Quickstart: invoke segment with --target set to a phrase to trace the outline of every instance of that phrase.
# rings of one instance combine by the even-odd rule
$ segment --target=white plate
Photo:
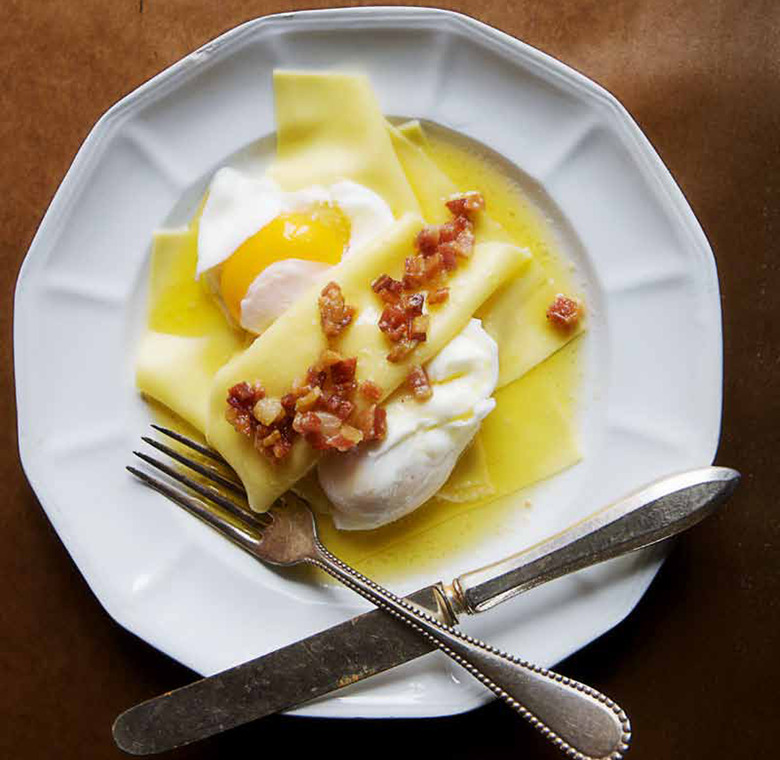
[[[143,325],[150,238],[154,229],[181,216],[213,171],[229,157],[275,130],[270,71],[275,67],[359,69],[368,72],[386,114],[424,117],[483,142],[522,169],[547,192],[546,211],[562,215],[561,236],[586,284],[590,318],[585,354],[584,462],[535,491],[533,509],[510,530],[429,572],[408,577],[396,591],[404,592],[522,549],[655,477],[711,462],[718,442],[721,401],[721,327],[717,275],[710,247],[678,187],[627,112],[602,88],[557,61],[496,30],[461,15],[430,9],[370,8],[294,13],[262,18],[239,27],[182,60],[113,106],[92,130],[59,189],[30,248],[16,287],[15,350],[20,451],[25,471],[51,521],[99,600],[118,622],[173,658],[207,675],[334,625],[367,607],[347,590],[313,588],[287,575],[266,569],[126,475],[124,466],[151,417],[133,385],[133,353]],[[550,666],[617,624],[639,600],[663,560],[658,550],[629,557],[553,582],[480,617],[463,621],[464,629],[542,665]],[[325,716],[434,716],[462,712],[488,700],[490,694],[437,654],[299,709],[298,714]]]

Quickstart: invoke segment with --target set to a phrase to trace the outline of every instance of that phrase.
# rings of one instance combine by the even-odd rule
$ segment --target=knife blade
[[[113,736],[120,749],[135,755],[153,754],[184,745],[265,716],[288,709],[431,652],[437,648],[400,621],[379,610],[373,610],[253,660],[139,704],[118,717],[113,728]],[[441,609],[440,595],[433,586],[429,586],[405,597],[443,620],[447,617]]]
[[[178,747],[277,712],[281,712],[431,652],[435,648],[405,624],[376,609],[253,660],[139,704],[120,715],[114,723],[113,734],[117,747],[133,755],[153,754]],[[448,623],[457,622],[458,613],[475,614],[551,579],[664,540],[688,528],[708,516],[731,495],[739,480],[739,473],[728,468],[708,467],[665,478],[619,501],[539,545],[494,564],[460,576],[447,586],[440,583],[423,588],[407,598]]]

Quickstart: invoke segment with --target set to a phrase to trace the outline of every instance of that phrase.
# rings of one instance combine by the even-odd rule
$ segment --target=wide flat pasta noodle
[[[547,309],[554,300],[559,291],[554,281],[550,280],[543,266],[533,258],[524,277],[509,283],[484,304],[475,316],[481,319],[484,328],[499,345],[499,378],[497,387],[501,388],[524,376],[529,371],[556,353],[584,330],[584,325],[580,321],[573,329],[564,331],[551,325],[546,316]]]
[[[428,139],[419,120],[413,119],[398,125],[399,132],[409,139],[414,144],[423,149],[427,149],[429,145]]]
[[[498,387],[502,387],[519,378],[552,355],[585,329],[581,321],[572,331],[564,332],[551,326],[546,319],[546,311],[559,291],[543,264],[533,259],[528,275],[509,283],[483,306],[476,316],[482,320],[484,328],[498,344],[500,369]],[[436,164],[425,149],[427,139],[419,122],[413,121],[397,127],[387,125],[394,147],[427,221],[438,224],[449,218],[449,214],[442,201],[455,193],[479,188],[457,186]],[[479,215],[476,231],[477,240],[500,240],[522,245],[523,241],[512,238],[503,227],[492,219],[488,210]]]
[[[503,243],[478,244],[470,257],[450,277],[451,297],[432,314],[426,342],[419,345],[410,357],[396,365],[387,361],[389,342],[377,327],[382,305],[369,285],[380,273],[398,277],[422,222],[418,216],[406,215],[381,238],[330,270],[321,281],[286,312],[245,351],[237,356],[218,372],[212,388],[207,429],[208,440],[226,459],[242,479],[252,508],[265,511],[276,498],[290,488],[316,461],[319,454],[300,439],[285,460],[274,464],[255,450],[248,438],[235,431],[225,418],[228,388],[239,382],[260,382],[269,396],[281,397],[317,360],[328,344],[320,326],[317,299],[323,283],[332,280],[340,285],[346,301],[358,310],[354,321],[333,346],[345,356],[358,358],[357,380],[371,379],[379,385],[387,396],[405,380],[410,364],[426,362],[463,329],[479,305],[527,264],[527,255],[519,248]]]
[[[400,129],[388,123],[387,128],[398,158],[415,193],[423,215],[426,221],[431,224],[441,224],[451,219],[452,215],[445,205],[446,200],[464,189],[458,187],[433,161],[419,142],[415,142]],[[481,213],[477,216],[475,228],[475,237],[478,242],[498,241],[515,243],[499,224],[491,218],[488,211]],[[417,127],[422,135],[418,122]]]
[[[419,213],[417,201],[398,162],[385,126],[385,120],[366,76],[324,72],[274,71],[274,82],[277,135],[277,156],[268,173],[286,190],[297,190],[316,184],[329,184],[341,179],[348,179],[372,189],[387,202],[397,219],[406,212]]]
[[[148,328],[153,331],[176,335],[201,336],[234,331],[227,329],[224,316],[201,282],[195,279],[195,271],[197,256],[197,221],[193,221],[188,227],[177,230],[163,230],[155,233],[153,240],[149,282],[149,301]]]
[[[236,348],[209,336],[197,337],[180,336],[148,331],[141,340],[136,366],[136,379],[139,390],[146,395],[158,401],[205,435],[209,394],[214,376],[219,368],[234,354]]]
[[[387,130],[398,159],[415,194],[425,221],[431,224],[441,224],[452,217],[445,205],[446,199],[457,191],[457,187],[451,181],[433,162],[419,145],[415,143],[399,129],[388,123]]]
[[[142,393],[158,401],[205,434],[209,392],[215,372],[244,344],[240,335],[229,326],[220,310],[195,278],[197,251],[197,229],[195,221],[187,229],[159,232],[154,236],[150,278],[150,308],[147,331],[141,341],[136,362],[136,384]]]
[[[461,456],[447,481],[435,495],[435,498],[445,501],[458,503],[469,502],[493,496],[496,492],[490,476],[484,444],[478,434],[470,446]]]
[[[492,482],[496,487],[493,497],[506,495],[556,474],[579,461],[581,454],[576,428],[573,421],[570,406],[572,401],[557,385],[557,379],[566,374],[565,363],[571,362],[570,347],[554,355],[514,382],[495,393],[496,408],[482,423],[478,436],[484,449],[487,467]]]

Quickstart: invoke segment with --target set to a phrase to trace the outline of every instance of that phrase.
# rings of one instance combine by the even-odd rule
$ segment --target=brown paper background
[[[725,345],[725,392],[723,433],[717,461],[743,471],[743,484],[727,509],[682,538],[638,609],[622,624],[558,668],[610,694],[629,711],[635,728],[633,760],[776,757],[777,729],[779,524],[777,497],[780,444],[779,250],[780,213],[780,3],[775,0],[557,0],[474,0],[452,6],[541,48],[601,83],[619,98],[645,131],[687,196],[716,252],[723,297]],[[4,496],[0,513],[0,758],[121,758],[111,742],[110,725],[118,713],[138,701],[190,681],[192,675],[120,628],[102,611],[48,523],[19,467],[16,445],[11,331],[14,282],[26,249],[78,147],[100,115],[118,99],[174,61],[238,23],[262,14],[321,5],[230,0],[2,0],[0,19],[0,342],[2,405],[0,480]],[[434,751],[450,758],[558,758],[558,754],[501,704],[493,703],[464,716],[428,721],[325,721],[274,717],[170,756],[182,758],[232,758],[245,748],[254,756],[286,750],[295,758],[308,745],[327,758],[392,748],[414,758]]]

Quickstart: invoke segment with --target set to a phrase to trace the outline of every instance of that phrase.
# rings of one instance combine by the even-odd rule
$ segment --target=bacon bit
[[[355,420],[355,425],[362,431],[364,441],[381,440],[386,436],[387,429],[386,420],[386,410],[375,403],[358,413]]]
[[[298,397],[291,393],[289,393],[284,395],[281,399],[281,403],[285,411],[289,415],[295,412],[295,405]]]
[[[313,433],[319,433],[322,426],[321,417],[315,412],[308,411],[306,412],[300,412],[295,415],[292,426],[294,431],[302,435]]]
[[[459,253],[459,246],[453,241],[447,241],[449,242],[442,243],[439,250],[445,264],[445,268],[447,271],[451,271],[457,268]]]
[[[481,193],[475,191],[471,191],[450,199],[446,204],[447,208],[456,216],[468,215],[474,212],[484,210],[485,206],[485,200]]]
[[[269,428],[262,426],[255,426],[252,431],[248,435],[252,441],[253,445],[257,450],[262,451],[263,447],[262,441],[266,438]]]
[[[341,360],[330,366],[331,378],[334,384],[343,385],[352,382],[355,376],[357,361],[357,357]]]
[[[235,408],[249,411],[258,400],[262,399],[265,395],[265,391],[259,383],[256,383],[252,386],[245,382],[241,382],[231,387],[228,392],[228,403]]]
[[[374,280],[372,284],[372,290],[380,296],[385,303],[397,303],[403,290],[403,286],[402,282],[398,281],[386,274],[384,274]]]
[[[288,452],[292,445],[290,438],[291,432],[286,421],[286,411],[284,405],[278,399],[266,398],[263,388],[256,382],[252,387],[247,383],[239,383],[229,389],[225,416],[229,423],[240,433],[250,438],[256,448],[275,458],[281,458]]]
[[[397,342],[403,338],[407,333],[408,319],[403,306],[390,304],[386,306],[381,315],[378,325],[380,330],[385,333],[392,342]]]
[[[335,393],[324,399],[323,404],[326,410],[344,420],[348,419],[354,410],[355,406],[352,402],[343,397]]]
[[[581,319],[584,311],[582,303],[577,299],[572,299],[559,293],[548,309],[546,314],[549,321],[557,328],[565,332],[572,330]]]
[[[416,249],[424,256],[430,256],[436,252],[439,242],[439,237],[440,233],[438,227],[430,225],[426,225],[418,234],[415,243]]]
[[[340,418],[328,412],[319,411],[315,412],[307,412],[296,416],[293,426],[295,430],[303,435],[309,445],[318,450],[325,450],[341,446],[343,451],[344,442],[341,436],[344,427],[351,427],[344,424]]]
[[[327,381],[327,372],[319,366],[315,366],[308,369],[306,377],[306,385],[310,387],[321,387]]]
[[[326,349],[321,355],[317,366],[324,370],[328,369],[335,364],[342,361],[344,357],[339,353],[331,349]]]
[[[285,409],[279,399],[273,398],[264,398],[257,401],[253,408],[253,415],[255,419],[265,426],[269,426],[283,417],[285,413]]]
[[[292,442],[283,438],[283,439],[274,444],[271,451],[273,456],[276,460],[280,460],[286,457],[292,449]]]
[[[404,295],[401,301],[401,306],[404,310],[407,318],[419,316],[423,313],[423,308],[425,299],[423,293],[416,293],[411,295]]]
[[[425,259],[425,281],[430,282],[435,280],[445,268],[444,263],[444,257],[438,251]]]
[[[384,440],[387,433],[387,413],[385,408],[377,406],[374,409],[374,429],[372,437],[372,440]]]
[[[251,436],[253,427],[252,422],[253,416],[246,412],[239,410],[233,406],[228,406],[225,413],[226,420],[239,432],[247,436]]]
[[[458,257],[454,247],[448,244],[442,244],[439,248],[439,254],[442,258],[443,267],[445,271],[450,272],[457,268],[458,261]]]
[[[426,267],[425,262],[425,257],[421,256],[412,256],[405,259],[404,272],[402,283],[404,290],[413,290],[422,285],[425,280]]]
[[[421,402],[430,399],[433,393],[428,376],[424,368],[418,365],[413,365],[407,376],[406,383],[407,387],[411,390],[415,399]]]
[[[376,402],[382,398],[383,394],[382,388],[376,383],[370,380],[366,380],[359,384],[359,391],[363,397],[371,401]]]
[[[472,229],[464,229],[458,236],[454,242],[457,247],[457,251],[458,255],[468,258],[472,255],[475,243],[475,235]]]
[[[331,337],[339,336],[351,322],[355,313],[354,307],[346,305],[340,286],[335,282],[330,282],[324,287],[318,300],[322,329],[326,336]]]
[[[425,342],[427,339],[427,332],[431,318],[427,315],[422,315],[414,318],[412,321],[409,332],[412,340],[420,342]]]
[[[279,429],[274,429],[269,435],[262,439],[261,445],[265,447],[271,447],[279,441],[280,441],[282,437]]]
[[[354,380],[350,382],[338,385],[334,384],[332,387],[333,394],[346,400],[348,400],[352,398],[357,389],[357,381]]]
[[[418,345],[418,341],[404,338],[393,346],[393,347],[386,357],[392,363],[398,363],[407,357],[416,347]]]
[[[361,430],[364,436],[364,440],[371,440],[374,428],[374,420],[376,405],[374,403],[358,412],[354,421],[356,427]]]
[[[295,408],[296,412],[304,412],[313,408],[319,400],[322,395],[322,390],[318,385],[314,385],[307,394],[296,401]]]
[[[363,440],[363,433],[356,428],[348,424],[343,424],[336,435],[329,438],[327,442],[329,448],[334,448],[341,452],[345,452],[353,448]]]
[[[258,383],[251,387],[247,382],[242,382],[231,387],[228,392],[226,418],[234,428],[246,435],[252,435],[255,421],[253,414],[254,407],[265,395],[263,388]]]
[[[452,242],[457,239],[464,231],[473,231],[473,224],[466,216],[457,216],[440,227],[440,243]]]
[[[395,345],[387,356],[388,360],[392,362],[399,362],[412,351],[417,344],[426,340],[429,319],[423,312],[425,297],[423,293],[403,294],[399,304],[394,304],[386,306],[380,318],[378,326]]]
[[[433,393],[429,378],[424,368],[419,365],[412,365],[410,368],[406,378],[406,386],[412,393],[416,400],[421,402],[430,399]]]
[[[473,232],[469,230],[464,230],[454,239],[441,244],[439,250],[445,262],[445,268],[451,266],[454,261],[457,266],[457,257],[469,258],[473,251],[475,241]]]
[[[443,303],[447,301],[449,297],[449,288],[444,287],[428,293],[427,302],[430,305],[435,305]]]

